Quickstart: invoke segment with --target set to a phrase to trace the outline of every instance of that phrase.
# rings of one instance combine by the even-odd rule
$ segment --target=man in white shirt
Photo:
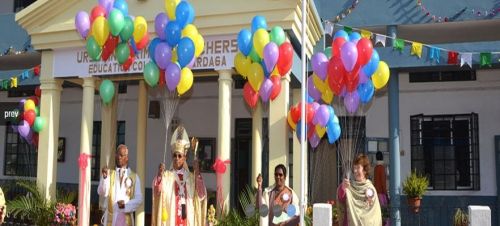
[[[98,194],[104,197],[106,205],[105,205],[102,224],[106,226],[134,226],[133,212],[142,204],[143,198],[141,190],[140,178],[128,167],[128,147],[122,144],[118,146],[116,153],[116,169],[108,169],[106,165],[102,170],[102,173],[98,188]]]

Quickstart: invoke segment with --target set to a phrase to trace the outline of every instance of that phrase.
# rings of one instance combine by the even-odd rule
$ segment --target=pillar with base
[[[301,164],[301,147],[299,138],[294,134],[292,135],[293,139],[293,169],[290,169],[290,171],[293,171],[294,178],[293,179],[293,183],[292,187],[296,193],[297,194],[301,194],[301,186],[302,178],[300,177],[300,173],[301,167],[299,167]],[[291,105],[295,106],[299,101],[300,103],[301,94],[301,90],[299,89],[293,89],[292,92],[292,98],[293,104]],[[304,180],[305,180],[307,185],[308,178],[307,174]],[[306,185],[305,194],[307,194],[308,193]],[[306,157],[307,155],[309,153],[306,153]],[[307,165],[306,167],[307,170]],[[306,163],[307,164],[307,160]]]
[[[256,106],[252,113],[252,156],[251,181],[253,187],[257,187],[257,183],[256,180],[257,176],[261,173],[262,169],[262,104],[258,101]]]
[[[137,124],[137,166],[136,168],[137,172],[137,176],[142,179],[141,188],[142,194],[145,194],[145,172],[145,162],[146,144],[147,122],[147,113],[146,111],[148,103],[147,102],[147,87],[144,81],[142,79],[139,83],[138,103]],[[135,225],[140,226],[144,226],[144,219],[145,215],[144,210],[144,201],[136,211],[136,220]]]

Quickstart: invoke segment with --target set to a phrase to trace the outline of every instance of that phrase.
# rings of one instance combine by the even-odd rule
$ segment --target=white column
[[[293,138],[293,169],[290,169],[290,171],[293,171],[294,178],[293,179],[293,189],[297,194],[301,194],[301,180],[300,174],[301,167],[300,169],[301,161],[301,150],[300,141],[297,137],[294,132],[292,136]],[[299,101],[300,103],[301,94],[301,90],[299,89],[293,89],[292,92],[292,99],[293,103],[292,106],[295,106]],[[307,173],[305,179],[307,185],[307,175]],[[306,195],[307,193],[307,186],[306,187]],[[307,159],[305,162],[307,163]],[[307,157],[307,152],[306,155]],[[307,165],[306,167],[307,170]]]
[[[217,157],[224,161],[225,160],[230,160],[231,158],[230,153],[231,143],[231,108],[232,74],[232,69],[226,69],[224,70],[219,70],[219,92],[218,113],[219,111],[218,120],[218,140]],[[223,192],[222,196],[224,200],[224,211],[229,212],[230,191],[231,187],[230,181],[231,177],[231,169],[228,165],[228,169],[223,176]],[[217,207],[219,208],[219,204]]]
[[[37,165],[37,184],[42,190],[45,197],[48,201],[52,201],[56,199],[57,165],[57,157],[58,139],[60,115],[60,99],[62,87],[62,81],[53,78],[53,51],[43,51],[41,61],[41,74],[40,79],[42,94],[40,104],[40,116],[46,121],[46,126],[39,133],[39,141]]]
[[[80,153],[81,154],[91,155],[92,141],[93,123],[94,101],[95,83],[95,79],[91,77],[83,78],[83,89],[82,112],[81,130]],[[84,181],[85,186],[79,183],[78,220],[78,225],[81,226],[89,225],[90,212],[91,172],[91,166],[90,161],[84,171],[79,170],[80,182]]]
[[[113,168],[115,159],[114,156],[117,146],[116,142],[117,118],[118,90],[117,84],[114,84],[115,88],[115,96],[110,104],[101,104],[101,135],[100,158],[100,166],[101,168],[105,166],[109,168]]]
[[[290,80],[289,73],[281,78],[281,91],[279,95],[275,100],[270,102],[269,115],[269,168],[268,172],[269,184],[273,184],[274,179],[274,169],[277,165],[282,164],[288,168],[289,137],[287,121],[287,115],[289,108],[289,84]],[[288,186],[288,179],[286,183]]]
[[[257,184],[256,180],[257,176],[261,173],[262,169],[262,107],[260,101],[258,101],[256,106],[252,113],[252,156],[251,181],[253,186],[257,188]]]
[[[145,177],[145,162],[146,144],[147,122],[147,112],[146,112],[148,104],[147,101],[148,100],[147,93],[147,88],[145,83],[142,79],[139,82],[138,104],[137,121],[137,170],[137,174],[142,181],[141,186],[141,190],[143,195],[145,195],[145,182],[147,181]],[[145,215],[144,210],[144,200],[143,202],[136,211],[136,226],[144,226],[144,219]]]

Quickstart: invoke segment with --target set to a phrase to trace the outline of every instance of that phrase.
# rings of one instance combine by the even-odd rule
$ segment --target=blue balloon
[[[300,119],[297,123],[296,128],[296,134],[299,141],[300,141],[301,137],[301,121]],[[308,130],[307,132],[308,128],[306,123],[305,133],[306,135],[306,140],[307,142],[307,138]]]
[[[356,43],[361,39],[361,35],[357,32],[352,32],[349,36],[349,40],[355,43]]]
[[[306,94],[308,96],[306,96],[308,104],[309,103],[313,103],[314,102],[314,98],[313,98],[310,96]]]
[[[194,56],[194,49],[195,49],[193,41],[189,38],[187,37],[183,37],[178,43],[177,52],[179,65],[181,69],[190,63]]]
[[[255,16],[252,20],[252,33],[255,33],[255,31],[261,28],[267,30],[267,24],[266,19],[262,16]]]
[[[242,55],[248,56],[250,53],[252,49],[252,33],[247,29],[243,29],[239,32],[237,40],[238,42],[238,46],[239,50],[244,54]]]
[[[347,41],[351,40],[349,38],[349,37],[348,33],[346,31],[342,30],[338,30],[335,34],[333,38],[334,41],[337,37],[341,37],[343,38]]]
[[[338,123],[334,123],[332,119],[331,121],[328,122],[327,127],[327,135],[329,143],[332,144],[339,139],[339,138],[341,134],[341,129],[339,124]]]
[[[333,107],[331,105],[327,105],[329,111],[330,119],[328,120],[332,120],[334,118],[332,117],[336,117],[335,115],[335,111]]]
[[[181,38],[181,30],[182,30],[179,24],[175,19],[174,21],[167,22],[167,26],[165,28],[165,35],[167,43],[172,47],[175,47],[178,43]]]
[[[365,83],[363,83],[358,86],[358,94],[362,103],[367,103],[372,99],[374,92],[375,89],[371,80],[369,80]]]
[[[362,69],[366,76],[367,76],[370,78],[377,69],[380,60],[378,52],[374,49],[373,50],[372,55],[369,61],[368,62]]]
[[[295,216],[296,212],[296,207],[293,205],[289,205],[287,208],[287,214],[290,218],[291,217]]]
[[[154,58],[155,54],[155,51],[156,47],[161,41],[161,39],[157,37],[158,38],[154,38],[150,43],[148,48],[148,52],[151,60],[155,63],[156,63],[155,56]]]
[[[136,43],[133,37],[131,39],[130,45],[131,43],[132,50],[133,50],[135,55],[137,55],[137,54],[139,51],[136,45]]]
[[[182,1],[177,5],[175,15],[176,13],[176,20],[179,24],[181,28],[183,28],[188,24],[192,23],[194,19],[194,10],[192,6],[186,1]]]
[[[266,78],[269,78],[270,77],[270,73],[272,72],[267,71],[267,69],[265,65],[264,61],[263,59],[260,63],[262,68],[263,68],[264,74]]]
[[[124,16],[128,16],[128,5],[126,1],[124,0],[115,0],[113,6],[115,8],[121,11]]]

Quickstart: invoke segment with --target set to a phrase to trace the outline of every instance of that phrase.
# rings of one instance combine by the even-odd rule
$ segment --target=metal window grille
[[[9,122],[6,125],[5,148],[4,171],[4,175],[15,176],[36,177],[37,167],[37,153],[35,147],[29,144],[20,136],[18,132],[13,129]]]

